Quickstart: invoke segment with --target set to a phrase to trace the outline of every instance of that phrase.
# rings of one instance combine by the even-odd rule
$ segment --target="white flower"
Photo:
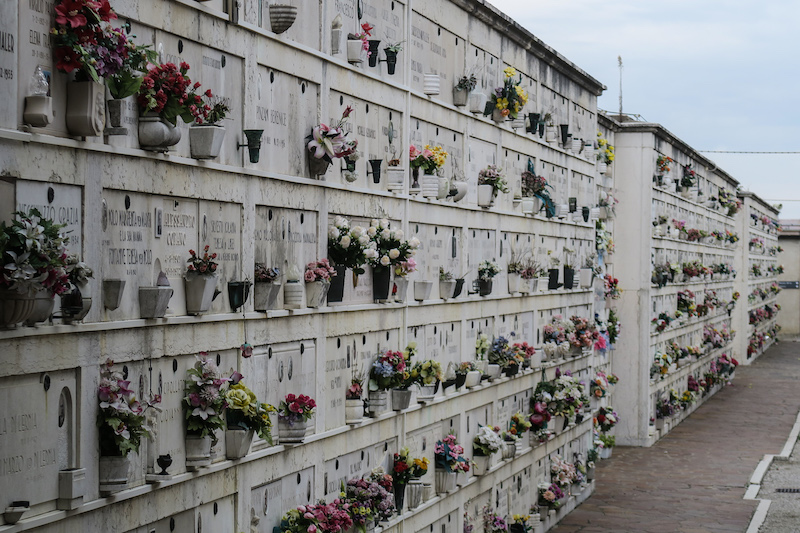
[[[361,235],[358,239],[359,244],[363,247],[368,246],[371,241],[368,235]]]
[[[379,224],[379,220],[377,219],[371,219],[370,225],[374,227],[377,227]]]
[[[361,236],[365,235],[366,231],[363,227],[359,226],[355,226],[351,229],[350,233],[352,237],[357,238],[361,237]]]
[[[394,248],[389,251],[389,254],[388,254],[391,259],[396,259],[399,257],[400,253],[398,249]]]
[[[378,257],[378,255],[377,251],[371,248],[367,248],[364,252],[365,258],[369,260],[370,260],[374,259]]]
[[[385,256],[382,256],[380,260],[380,264],[383,266],[389,266],[391,262],[391,260],[388,256],[384,255]]]
[[[389,227],[389,223],[388,219],[384,218],[380,220],[380,225],[385,228]]]
[[[404,232],[401,230],[399,229],[395,231],[395,238],[398,240],[403,240],[404,236]]]
[[[420,242],[418,238],[414,237],[412,237],[408,242],[409,247],[413,249],[415,249],[419,247],[421,243]]]
[[[340,245],[345,249],[349,248],[349,247],[351,243],[351,239],[348,235],[344,235],[341,239],[340,241]]]
[[[339,230],[334,226],[330,226],[328,235],[329,239],[334,240],[338,238],[339,234]]]
[[[391,237],[392,231],[387,228],[388,229],[384,229],[381,233],[381,238],[385,240],[389,240]]]
[[[334,224],[337,228],[341,229],[345,229],[349,228],[349,223],[346,218],[340,216],[336,216],[334,220]]]
[[[373,225],[367,231],[367,235],[368,233],[369,237],[373,238],[376,236],[377,232],[377,228]]]

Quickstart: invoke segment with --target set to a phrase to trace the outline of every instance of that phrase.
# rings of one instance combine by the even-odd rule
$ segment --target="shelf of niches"
[[[709,325],[716,326],[725,320],[731,318],[726,311],[715,307],[714,314],[710,314],[703,317],[688,317],[686,323],[674,326],[670,326],[660,333],[653,330],[652,325],[650,335],[651,339],[650,344],[653,346],[679,336],[696,331],[701,331],[704,326]],[[714,321],[719,320],[719,322]]]
[[[763,306],[768,305],[774,305],[777,301],[777,294],[770,293],[766,298],[762,300],[757,298],[756,302],[751,304],[748,300],[747,307],[748,312]]]
[[[708,365],[724,353],[729,353],[733,343],[729,343],[722,347],[716,348],[701,356],[696,360],[683,365],[676,370],[669,373],[662,379],[650,380],[650,397],[654,399],[654,395],[660,392],[663,393],[673,387],[681,393],[685,388],[685,384],[689,374],[693,374],[699,370],[704,370],[704,367]],[[676,383],[684,384],[679,387],[675,387]]]
[[[696,213],[701,213],[712,218],[718,219],[720,222],[727,223],[732,227],[735,226],[735,218],[719,211],[715,209],[686,198],[677,193],[654,186],[652,187],[653,193],[653,199],[658,199],[664,202],[681,207],[689,208]],[[674,198],[673,202],[667,202],[666,198]],[[715,215],[712,217],[709,215]]]
[[[658,286],[651,283],[650,289],[651,291],[651,297],[660,296],[668,296],[675,295],[680,291],[688,289],[695,293],[699,289],[708,288],[714,290],[728,288],[726,285],[733,287],[734,279],[731,277],[727,279],[717,279],[670,283],[659,288]]]
[[[652,245],[653,248],[667,248],[667,244],[673,245],[668,249],[677,250],[683,252],[697,252],[709,254],[728,255],[734,258],[735,248],[714,243],[703,243],[699,241],[690,241],[678,239],[668,236],[658,236],[652,235],[653,242]],[[656,246],[660,242],[664,246]]]
[[[752,334],[756,332],[763,332],[768,329],[772,327],[777,323],[780,312],[771,318],[767,320],[761,322],[757,324],[747,324],[750,328],[749,334]]]
[[[722,385],[715,385],[708,393],[697,398],[694,403],[690,405],[688,409],[681,409],[677,415],[664,420],[664,429],[655,431],[655,433],[649,436],[649,443],[645,446],[651,446],[666,435],[673,429],[688,417],[700,406],[722,389]]]

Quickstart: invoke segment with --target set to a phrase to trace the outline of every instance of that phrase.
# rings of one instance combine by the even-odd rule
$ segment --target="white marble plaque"
[[[239,140],[240,133],[244,127],[242,122],[243,104],[243,60],[226,52],[205,46],[201,46],[201,63],[192,65],[194,73],[193,80],[202,83],[202,91],[211,90],[213,95],[212,104],[223,103],[227,105],[229,109],[225,119],[219,124],[227,129],[220,154],[216,160],[223,164],[240,165],[242,158],[242,151],[236,145]]]
[[[467,264],[469,271],[466,283],[468,284],[478,279],[478,269],[481,262],[486,261],[493,261],[499,263],[498,249],[496,240],[497,236],[495,230],[476,228],[470,228],[468,231],[467,247],[468,251],[468,259]],[[493,295],[505,290],[495,277],[497,287],[493,289]],[[472,286],[469,287],[472,292]]]
[[[283,513],[287,510],[297,506],[287,507],[285,510],[282,505],[283,501],[281,490],[281,480],[252,488],[251,492],[250,509],[248,515],[250,519],[250,527],[249,531],[261,533],[273,533],[273,527],[277,527],[280,523]]]
[[[189,510],[171,516],[149,524],[148,525],[129,532],[127,533],[173,533],[176,531],[195,531],[195,510]],[[271,529],[270,531],[266,533],[271,533]]]
[[[508,502],[508,513],[510,517],[516,514],[528,514],[531,504],[535,503],[533,495],[531,491],[531,486],[533,481],[530,476],[531,467],[527,467],[523,472],[512,477],[508,490],[507,500]]]
[[[217,253],[219,283],[218,287],[223,292],[212,302],[211,313],[223,313],[231,311],[226,282],[231,281],[240,281],[251,277],[249,273],[243,274],[241,264],[242,237],[241,233],[242,217],[242,208],[241,204],[206,201],[201,200],[199,204],[199,214],[198,218],[200,235],[200,247],[210,245],[210,252]]]
[[[44,218],[51,219],[56,223],[66,225],[62,230],[69,238],[68,251],[80,254],[82,247],[82,190],[80,186],[22,180],[17,180],[16,185],[16,210],[26,212],[32,208],[37,208]]]
[[[496,145],[476,138],[470,138],[468,146],[468,159],[466,172],[466,176],[468,184],[468,199],[471,204],[477,205],[477,189],[479,172],[488,166],[494,164],[498,164],[496,151],[497,149]]]
[[[305,211],[265,206],[256,206],[256,227],[253,240],[255,247],[255,261],[266,263],[269,267],[279,267],[282,273],[281,282],[286,283],[287,268],[291,265],[298,268],[302,277],[306,264],[318,258],[318,234],[317,213],[313,211]],[[282,304],[282,293],[279,297],[278,306]]]
[[[297,506],[315,502],[317,499],[314,492],[315,482],[315,468],[311,467],[283,477],[280,481],[281,485],[282,503],[282,513]]]
[[[10,129],[16,129],[17,123],[18,99],[17,101],[18,87],[23,87],[23,91],[27,88],[28,82],[21,82],[17,66],[20,40],[18,30],[18,4],[14,2],[1,2],[0,7],[0,127]]]
[[[422,92],[424,74],[438,74],[440,78],[441,92],[445,101],[451,101],[453,88],[458,77],[462,75],[466,45],[463,39],[446,30],[433,21],[422,16],[415,12],[411,24],[411,39],[409,43],[409,48],[412,52],[412,60],[409,86]]]
[[[195,510],[196,531],[199,533],[207,532],[228,531],[234,527],[235,519],[235,495],[231,495],[213,502],[208,502],[198,506]]]
[[[16,500],[29,500],[32,506],[58,498],[58,471],[79,466],[76,441],[79,433],[76,415],[81,406],[75,404],[79,397],[76,386],[76,374],[70,370],[0,379],[0,405],[5,406],[0,422],[0,497],[9,502]]]

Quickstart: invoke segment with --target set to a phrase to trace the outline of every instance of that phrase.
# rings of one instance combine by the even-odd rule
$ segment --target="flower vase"
[[[294,24],[298,11],[298,7],[285,4],[278,4],[277,3],[269,5],[270,25],[273,32],[277,34],[280,34],[288,30]]]
[[[333,265],[337,275],[331,277],[327,293],[327,303],[333,303],[342,302],[343,300],[344,289],[347,267],[340,265]]]
[[[449,472],[443,469],[435,469],[435,478],[436,494],[443,494],[455,490],[457,474],[456,472]]]
[[[71,135],[86,137],[102,135],[106,123],[105,114],[105,88],[104,84],[92,81],[85,81],[77,82],[73,81],[67,84],[67,103],[65,117],[67,129]]]
[[[591,287],[592,283],[593,275],[593,270],[588,268],[584,268],[579,270],[580,274],[579,281],[581,288],[587,288]]]
[[[606,173],[608,167],[606,162],[598,162],[597,165],[597,170],[599,174],[605,174],[605,171]]]
[[[225,128],[221,126],[212,124],[193,124],[189,129],[190,154],[193,159],[212,159],[218,157],[220,153],[225,134]]]
[[[44,322],[48,320],[52,314],[54,307],[55,299],[52,293],[48,290],[35,292],[35,295],[33,309],[29,317],[25,320],[25,324],[29,326],[33,326],[40,322]]]
[[[390,292],[391,270],[387,267],[373,267],[373,299],[377,302],[384,302],[388,300]]]
[[[509,272],[507,276],[508,284],[508,293],[513,294],[517,292],[521,292],[521,278],[519,273],[513,272]]]
[[[324,303],[330,286],[330,282],[319,280],[321,281],[307,282],[305,283],[306,297],[306,303],[308,308],[320,308]]]
[[[128,129],[123,126],[123,119],[125,115],[125,111],[129,104],[134,102],[132,95],[122,99],[110,99],[106,101],[107,110],[106,117],[107,123],[103,134],[110,135],[127,135]]]
[[[419,385],[419,391],[417,394],[417,400],[420,402],[429,402],[433,401],[438,390],[439,386],[438,380],[434,385]]]
[[[550,422],[548,422],[548,427],[552,429],[555,434],[559,434],[564,428],[565,422],[565,418],[562,414],[557,416],[552,416]]]
[[[368,408],[369,416],[374,418],[389,410],[389,399],[388,401],[389,391],[385,390],[381,390],[379,391],[369,391],[368,400]]]
[[[469,389],[474,387],[480,384],[481,378],[481,372],[477,370],[467,372],[465,381],[464,386]]]
[[[244,429],[239,427],[233,428],[228,427],[225,432],[226,454],[226,459],[238,459],[246,456],[249,451],[255,432],[251,429]]]
[[[99,488],[101,495],[106,496],[110,494],[124,490],[129,486],[129,475],[131,464],[131,460],[130,456],[100,456],[98,473],[99,481]]]
[[[491,459],[491,455],[474,455],[472,459],[474,464],[473,473],[477,476],[482,476],[489,470],[490,466]]]
[[[144,319],[151,318],[160,318],[164,316],[168,308],[169,301],[173,294],[174,290],[168,286],[152,286],[150,287],[139,287],[138,293],[140,317]]]
[[[331,164],[330,161],[323,158],[318,158],[313,155],[313,152],[308,152],[308,163],[310,174],[312,178],[317,178],[325,174],[328,170]]]
[[[364,403],[361,398],[351,399],[345,399],[345,424],[357,424],[362,422],[364,413]]]
[[[206,275],[195,272],[187,272],[184,281],[186,301],[186,310],[187,314],[194,315],[200,314],[208,311],[211,305],[214,296],[214,292],[218,278],[218,274]]]
[[[574,285],[575,272],[574,269],[564,266],[563,271],[564,278],[563,279],[563,285],[565,289],[573,289]]]
[[[298,281],[291,280],[284,283],[284,309],[300,309],[304,307],[305,301],[303,293],[304,285]]]
[[[149,151],[166,152],[169,148],[179,142],[181,137],[180,129],[174,126],[156,115],[152,116],[148,115],[139,117],[138,130],[138,137],[140,148]]]
[[[460,90],[454,87],[453,92],[453,105],[457,107],[461,107],[466,106],[469,100],[470,92],[466,90]]]
[[[531,215],[535,213],[535,202],[534,198],[523,197],[521,203],[522,214],[529,214]]]
[[[505,121],[507,117],[503,115],[501,110],[495,108],[492,112],[491,116],[493,121],[497,123],[501,123]]]
[[[254,287],[254,309],[257,311],[264,312],[268,310],[274,309],[275,304],[281,287],[281,284],[277,282],[265,282],[255,282]]]
[[[439,192],[439,179],[437,175],[424,173],[420,179],[421,193],[423,197],[430,198],[434,198],[438,196]]]
[[[394,301],[398,303],[402,303],[406,301],[408,290],[408,286],[409,282],[406,278],[399,276],[394,279],[394,288],[393,293]]]
[[[489,363],[487,366],[486,376],[487,375],[490,382],[500,377],[502,370],[501,366],[498,364],[493,364]]]
[[[307,420],[303,418],[293,421],[291,421],[279,416],[278,421],[278,428],[279,442],[282,444],[286,443],[291,444],[295,444],[302,443],[306,435],[309,425]]]
[[[493,202],[494,198],[494,186],[484,184],[477,187],[478,197],[477,202],[480,207],[487,208],[491,206]]]
[[[432,288],[433,282],[425,280],[423,281],[414,281],[414,299],[421,302],[427,299],[429,299]]]
[[[478,290],[480,296],[487,296],[491,294],[493,285],[493,282],[490,278],[489,280],[479,279],[478,282]]]
[[[483,114],[488,100],[488,96],[484,93],[478,92],[473,92],[469,94],[468,100],[469,108],[469,112],[475,114]]]
[[[393,492],[395,504],[395,508],[397,513],[402,514],[404,504],[406,488],[406,483],[393,483]]]
[[[439,297],[446,300],[452,298],[455,290],[456,284],[456,280],[449,280],[445,281],[439,281]]]
[[[26,320],[30,317],[33,312],[35,304],[34,294],[30,292],[21,293],[5,289],[0,289],[0,327],[13,327],[17,324]]]
[[[420,479],[411,479],[406,487],[407,497],[407,508],[410,510],[417,508],[422,502],[424,486]]]
[[[390,167],[387,168],[387,188],[389,191],[400,192],[403,190],[405,181],[405,169],[397,167]]]
[[[437,180],[438,187],[437,194],[436,198],[441,200],[447,198],[450,192],[450,182],[447,178],[443,177],[438,177]]]
[[[408,389],[393,388],[391,392],[392,400],[392,410],[397,411],[401,411],[409,408],[412,391]]]
[[[209,435],[203,437],[195,435],[185,435],[185,459],[187,469],[193,469],[210,465],[211,463],[211,455],[212,437]]]
[[[362,63],[366,57],[366,50],[363,49],[363,42],[359,39],[348,39],[346,43],[347,59],[348,63],[357,64]]]

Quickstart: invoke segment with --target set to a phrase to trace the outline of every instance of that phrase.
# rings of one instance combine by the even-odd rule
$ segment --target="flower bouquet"
[[[286,394],[285,400],[281,401],[277,409],[279,421],[279,434],[280,442],[285,443],[297,443],[301,442],[305,436],[308,426],[308,421],[312,418],[316,405],[315,401],[311,398],[305,395]]]
[[[566,495],[557,484],[553,483],[549,484],[543,483],[538,485],[539,501],[540,505],[549,507],[552,509],[558,509],[566,498]]]
[[[354,139],[349,139],[345,126],[348,118],[353,110],[349,105],[344,111],[340,120],[331,127],[323,123],[314,127],[310,136],[306,137],[306,145],[309,155],[309,164],[312,175],[317,176],[325,173],[333,160],[351,155],[356,151],[358,141]]]
[[[521,86],[521,74],[518,80],[513,79],[518,75],[517,70],[512,67],[506,67],[503,72],[505,77],[503,85],[495,89],[491,96],[492,108],[486,107],[492,110],[492,119],[499,122],[507,118],[516,119],[519,113],[527,102],[528,96],[526,92]]]
[[[234,373],[230,386],[225,394],[225,399],[227,404],[226,415],[228,433],[225,434],[227,440],[229,431],[239,429],[248,432],[254,432],[267,442],[272,445],[272,422],[269,414],[275,411],[275,407],[266,403],[259,402],[255,394],[242,382],[238,373]],[[252,439],[252,434],[248,440]]]
[[[305,268],[304,278],[306,290],[306,302],[308,307],[315,308],[321,306],[324,301],[331,284],[331,278],[337,276],[337,272],[330,264],[327,258],[324,258],[308,263]]]
[[[337,271],[338,283],[343,291],[344,285],[344,270],[350,268],[353,272],[353,285],[357,285],[358,276],[365,273],[364,266],[367,262],[365,251],[371,240],[366,229],[360,226],[350,226],[350,222],[346,217],[336,216],[328,229],[328,257]],[[333,298],[333,286],[328,296],[329,301],[341,301],[341,297]]]

